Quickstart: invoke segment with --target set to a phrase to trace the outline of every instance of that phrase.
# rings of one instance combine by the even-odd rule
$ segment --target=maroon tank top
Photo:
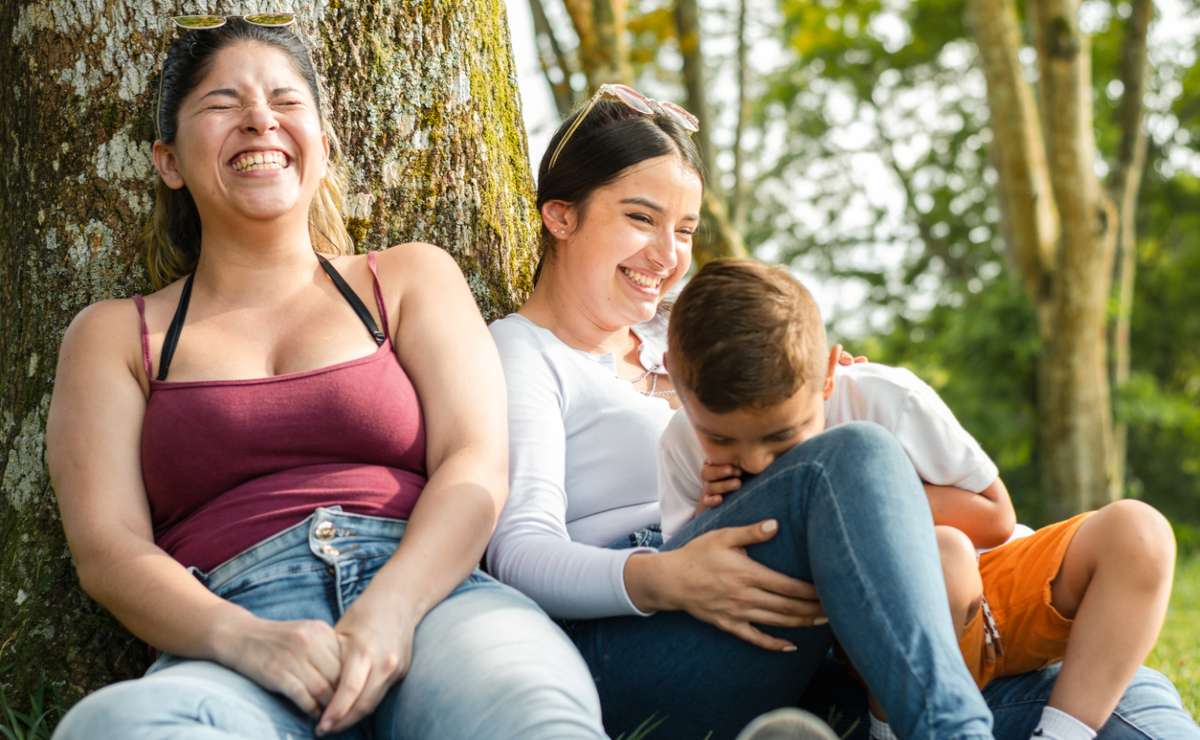
[[[157,544],[183,564],[209,570],[253,545],[305,519],[316,507],[338,505],[348,512],[401,519],[408,518],[426,482],[424,427],[417,393],[394,353],[388,332],[378,330],[359,299],[327,262],[321,263],[376,339],[379,349],[368,356],[312,370],[255,379],[169,382],[164,379],[175,341],[165,342],[159,379],[153,375],[142,296],[133,296],[140,315],[143,359],[150,386],[142,432],[140,460]],[[388,322],[373,253],[367,254],[378,310],[385,330]],[[171,333],[177,341],[186,313],[187,299],[182,295]]]

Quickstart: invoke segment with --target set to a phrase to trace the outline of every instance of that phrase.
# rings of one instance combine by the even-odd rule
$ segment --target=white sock
[[[1074,717],[1053,707],[1046,706],[1043,710],[1041,717],[1032,737],[1041,740],[1092,740],[1098,735],[1090,727]]]
[[[899,740],[893,732],[888,723],[875,717],[873,714],[870,714],[870,730],[869,734],[870,740]]]

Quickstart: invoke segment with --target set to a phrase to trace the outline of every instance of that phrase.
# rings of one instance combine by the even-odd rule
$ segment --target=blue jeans
[[[363,738],[602,738],[598,700],[586,668],[570,642],[531,600],[477,570],[422,619],[415,633],[411,668],[367,719],[337,736],[343,740]],[[56,730],[55,740],[107,737],[129,739],[186,738],[314,738],[314,722],[285,698],[216,663],[163,654],[143,678],[111,685],[85,698],[70,711]],[[263,618],[280,620],[315,619],[334,624],[396,549],[406,522],[344,513],[338,507],[318,510],[303,522],[264,541],[198,578],[212,591]]]
[[[1143,667],[1138,672],[1120,700],[1113,714],[1098,734],[1098,740],[1200,740],[1200,729],[1183,707],[1178,691],[1170,681],[1160,673]],[[989,684],[983,693],[995,717],[995,737],[1001,740],[1027,740],[1034,729],[1052,689],[1060,667],[1056,664],[1042,670],[997,680]]]
[[[962,659],[952,626],[928,504],[919,480],[898,442],[877,424],[855,423],[834,428],[790,451],[715,508],[699,516],[672,539],[664,549],[677,548],[707,531],[777,518],[781,530],[771,541],[748,548],[750,556],[773,569],[815,583],[832,628],[766,629],[797,644],[795,653],[766,652],[683,612],[567,622],[563,624],[588,663],[600,694],[606,728],[612,735],[629,731],[651,717],[662,721],[655,736],[675,738],[731,737],[758,713],[798,703],[836,635],[885,708],[898,735],[909,738],[991,738],[991,716]]]
[[[1121,698],[1114,713],[1100,731],[1097,740],[1200,740],[1200,729],[1183,706],[1178,692],[1170,680],[1157,671],[1144,667],[1139,669]],[[983,695],[993,713],[995,737],[1001,740],[1028,740],[1048,700],[1061,666],[1055,664],[1041,670],[995,680],[984,689]],[[845,666],[828,659],[799,704],[820,716],[837,718],[831,724],[843,740],[868,740],[867,701],[860,684],[851,677]]]

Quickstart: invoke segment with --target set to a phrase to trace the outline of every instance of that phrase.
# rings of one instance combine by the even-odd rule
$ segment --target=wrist
[[[633,554],[626,560],[623,575],[626,592],[629,598],[638,610],[648,613],[679,609],[671,593],[670,584],[674,583],[669,574],[674,557],[672,552],[638,552]]]
[[[224,602],[206,622],[208,626],[202,645],[203,653],[202,657],[226,666],[233,666],[239,656],[243,653],[242,640],[253,630],[254,624],[259,618],[243,608],[229,602]]]
[[[393,562],[389,562],[377,572],[371,582],[355,602],[351,609],[358,607],[359,611],[377,612],[388,615],[393,622],[416,624],[441,600],[433,598],[435,593],[434,586],[419,578],[414,578]]]

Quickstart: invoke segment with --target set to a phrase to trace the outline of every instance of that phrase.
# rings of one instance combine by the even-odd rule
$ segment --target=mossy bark
[[[134,238],[151,207],[151,147],[155,75],[170,14],[181,12],[262,12],[263,3],[189,2],[182,6],[163,0],[17,0],[0,8],[0,129],[6,149],[0,169],[0,453],[0,685],[15,707],[43,680],[66,703],[105,683],[139,673],[150,654],[80,592],[61,530],[44,463],[44,428],[59,341],[71,317],[89,302],[148,289]],[[300,31],[313,40],[328,91],[330,114],[339,131],[351,173],[347,207],[352,234],[363,251],[411,239],[441,244],[456,257],[488,319],[515,307],[530,286],[536,236],[531,183],[505,13],[501,0],[326,0],[303,6]]]

